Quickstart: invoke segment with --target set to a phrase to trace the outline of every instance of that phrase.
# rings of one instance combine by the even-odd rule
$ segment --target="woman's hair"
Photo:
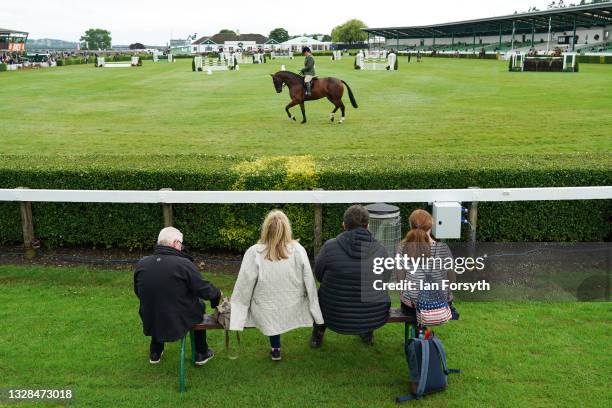
[[[402,241],[400,245],[402,252],[406,253],[412,257],[429,256],[431,247],[430,242],[430,238],[428,234],[432,227],[433,221],[432,217],[426,210],[418,209],[411,213],[409,218],[410,230]]]
[[[266,217],[263,223],[259,243],[265,245],[266,249],[265,259],[272,261],[276,261],[288,258],[288,245],[293,242],[291,225],[287,216],[281,210],[272,210]]]

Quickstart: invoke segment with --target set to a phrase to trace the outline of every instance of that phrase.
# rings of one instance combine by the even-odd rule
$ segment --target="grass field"
[[[177,391],[178,343],[168,345],[161,365],[148,365],[148,342],[142,334],[130,273],[126,271],[103,271],[80,268],[23,267],[0,265],[0,388],[71,388],[76,396],[69,406],[80,407],[110,406],[121,407],[184,407],[191,406],[224,407],[251,406],[278,407],[344,406],[357,407],[395,407],[394,397],[407,392],[407,368],[402,347],[402,325],[389,325],[376,332],[376,345],[369,349],[356,338],[328,333],[322,349],[310,350],[308,344],[309,329],[296,330],[283,337],[284,360],[278,364],[268,360],[266,339],[254,329],[244,333],[239,360],[229,360],[223,349],[222,331],[209,332],[209,343],[219,354],[203,368],[187,368],[188,393],[181,396]],[[418,405],[424,407],[505,407],[516,406],[539,407],[609,407],[612,396],[609,385],[612,374],[609,347],[612,315],[608,303],[457,302],[463,317],[436,330],[448,349],[449,366],[463,369],[462,374],[450,378],[450,387],[446,392],[425,398]],[[233,285],[233,276],[217,274],[206,276],[228,293]]]
[[[331,125],[326,118],[332,107],[327,100],[307,103],[308,125],[288,121],[283,109],[288,100],[287,92],[275,94],[269,74],[279,69],[282,63],[295,72],[302,63],[301,58],[274,61],[264,65],[242,65],[240,72],[192,73],[189,60],[179,60],[174,64],[145,62],[142,68],[118,69],[95,69],[92,65],[63,67],[32,72],[9,72],[0,74],[0,82],[6,102],[0,105],[0,154],[161,154],[185,154],[198,153],[266,156],[310,154],[316,156],[354,154],[390,155],[451,153],[455,155],[480,155],[583,152],[612,152],[612,66],[581,64],[581,73],[508,73],[507,62],[426,58],[422,64],[400,60],[400,72],[354,71],[350,57],[336,63],[319,56],[316,67],[320,76],[336,76],[346,80],[354,91],[361,108],[349,110],[344,125]]]

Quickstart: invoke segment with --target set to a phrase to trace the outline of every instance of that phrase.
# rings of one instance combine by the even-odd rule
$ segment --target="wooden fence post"
[[[173,226],[173,207],[171,203],[162,203],[162,204],[164,227],[169,227]],[[164,189],[160,189],[160,191],[172,191],[172,189],[170,188],[162,188]]]
[[[35,239],[34,233],[33,222],[32,209],[31,202],[20,202],[20,210],[21,216],[24,247],[26,251],[26,256],[30,257],[34,255],[34,250],[33,243]],[[23,187],[19,187],[19,189],[28,189]]]
[[[315,259],[318,255],[322,244],[322,227],[323,219],[322,204],[314,204],[314,253]],[[320,188],[315,190],[321,190]]]
[[[477,225],[478,205],[478,201],[472,201],[469,209],[468,218],[469,223],[470,227],[469,242],[470,256],[475,256],[475,248],[477,236]],[[471,189],[477,189],[480,187],[468,187]]]

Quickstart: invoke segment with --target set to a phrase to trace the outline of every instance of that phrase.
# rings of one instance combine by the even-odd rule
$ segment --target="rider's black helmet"
[[[302,54],[306,53],[307,52],[311,52],[311,49],[309,47],[305,46],[302,49]]]

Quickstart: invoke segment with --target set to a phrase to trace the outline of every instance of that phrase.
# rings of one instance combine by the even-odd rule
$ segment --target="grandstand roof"
[[[4,28],[0,28],[0,33],[20,34],[22,34],[26,35],[30,33],[22,31],[9,29]]]
[[[466,37],[474,35],[486,36],[504,34],[512,34],[514,25],[516,34],[532,33],[532,27],[537,32],[548,32],[550,20],[553,31],[573,31],[575,21],[577,27],[587,27],[612,25],[612,1],[602,3],[532,12],[522,13],[497,17],[487,18],[424,26],[375,28],[367,28],[361,29],[373,35],[388,38],[400,38],[449,37],[453,35],[459,37]]]

